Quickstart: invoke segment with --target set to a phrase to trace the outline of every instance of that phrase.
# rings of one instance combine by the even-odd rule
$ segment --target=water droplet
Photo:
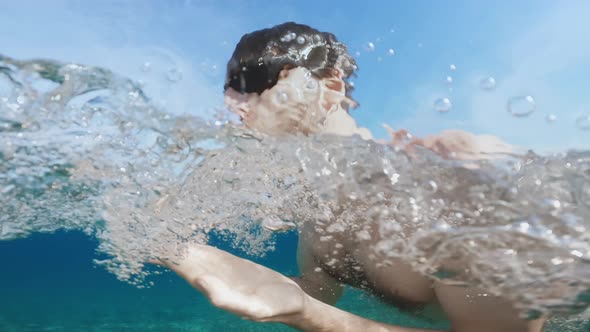
[[[306,83],[305,88],[311,90],[316,90],[318,87],[318,82],[314,79],[309,79]]]
[[[55,95],[50,97],[50,100],[53,101],[60,101],[62,97],[61,94],[57,94]]]
[[[287,93],[283,91],[278,91],[276,95],[276,99],[278,103],[283,104],[287,102],[289,98],[288,97]]]
[[[27,101],[27,97],[23,95],[19,95],[16,100],[18,104],[22,105],[26,103]]]
[[[296,40],[298,44],[304,44],[306,41],[305,37],[301,36],[298,36]]]
[[[451,229],[450,225],[449,225],[445,222],[437,222],[434,226],[433,228],[437,231],[442,232],[446,232],[450,230]]]
[[[182,78],[182,74],[178,69],[172,68],[174,69],[169,70],[167,74],[166,75],[167,79],[171,82],[177,82],[181,80]]]
[[[440,98],[435,101],[434,106],[435,111],[436,111],[440,113],[445,113],[451,110],[452,106],[452,104],[449,98],[443,97],[445,98]]]
[[[549,199],[545,199],[545,204],[550,208],[556,210],[561,208],[561,203],[559,200],[555,199],[547,198]]]
[[[427,187],[428,191],[432,192],[436,192],[438,190],[438,186],[436,182],[432,180],[430,180],[429,182],[428,180]]]
[[[395,55],[395,50],[390,48],[387,52],[388,55],[391,56]]]
[[[141,71],[146,72],[150,71],[151,69],[151,63],[146,61],[146,62],[143,63],[141,67]]]
[[[371,52],[375,50],[375,46],[374,43],[370,42],[369,41],[366,45],[365,43],[365,50]]]
[[[547,114],[545,118],[546,122],[551,123],[557,120],[557,116],[553,114]]]
[[[480,83],[480,87],[485,90],[492,90],[496,88],[496,81],[494,77],[488,76],[490,77],[488,77],[481,79]]]
[[[576,124],[579,129],[584,130],[590,130],[590,114],[586,114],[579,116],[576,120]]]
[[[450,70],[456,70],[456,65],[454,64],[450,64],[449,66]]]
[[[291,33],[287,33],[287,34],[283,36],[280,40],[283,42],[289,42],[293,40],[293,37]]]
[[[525,96],[520,96],[514,97],[509,100],[507,104],[507,111],[511,114],[516,117],[524,117],[528,116],[536,110],[536,105],[535,101],[533,97],[529,95]]]

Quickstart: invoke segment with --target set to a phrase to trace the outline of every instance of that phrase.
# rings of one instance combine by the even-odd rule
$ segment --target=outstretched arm
[[[210,246],[202,245],[190,246],[184,258],[176,262],[169,260],[159,260],[158,263],[171,269],[204,294],[216,306],[248,319],[260,322],[280,322],[305,331],[339,331],[411,332],[430,331],[406,328],[375,322],[338,309],[315,299],[305,293],[295,282],[279,273],[260,265],[238,257]]]
[[[411,153],[418,147],[422,147],[431,150],[446,159],[461,160],[465,161],[488,160],[523,154],[525,152],[523,148],[506,143],[496,136],[490,135],[478,135],[460,130],[446,130],[438,134],[426,136],[422,138],[412,137],[407,130],[398,130],[396,131],[385,125],[391,136],[391,140],[389,144],[400,147]]]
[[[366,319],[348,312],[339,309],[309,297],[308,297],[305,303],[303,312],[298,315],[288,317],[281,322],[304,331],[318,331],[329,332],[333,331],[344,332],[362,331],[371,332],[437,332],[434,330],[409,328],[382,323]]]

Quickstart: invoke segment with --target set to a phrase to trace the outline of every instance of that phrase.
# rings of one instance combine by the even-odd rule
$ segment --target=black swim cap
[[[304,67],[320,78],[333,76],[336,69],[340,69],[346,78],[352,75],[357,68],[355,61],[348,53],[345,45],[337,41],[336,37],[332,33],[321,32],[306,25],[289,22],[272,27],[252,32],[243,36],[237,45],[231,58],[228,63],[224,90],[231,88],[241,93],[260,93],[276,84],[280,71],[285,68]],[[353,88],[347,83],[346,87],[347,93]]]

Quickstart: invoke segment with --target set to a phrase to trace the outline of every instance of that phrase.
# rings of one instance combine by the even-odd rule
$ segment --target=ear
[[[286,78],[289,76],[289,70],[292,68],[288,68],[286,65],[279,73],[278,80]]]

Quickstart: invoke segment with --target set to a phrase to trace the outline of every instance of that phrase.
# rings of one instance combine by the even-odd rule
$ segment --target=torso
[[[406,263],[400,260],[382,256],[373,248],[378,240],[359,241],[354,238],[355,233],[347,231],[327,234],[316,229],[311,230],[303,228],[306,239],[299,244],[307,245],[311,244],[310,251],[318,265],[325,272],[340,282],[356,287],[368,290],[384,300],[405,308],[413,308],[435,302],[435,297],[432,280],[415,271]]]

